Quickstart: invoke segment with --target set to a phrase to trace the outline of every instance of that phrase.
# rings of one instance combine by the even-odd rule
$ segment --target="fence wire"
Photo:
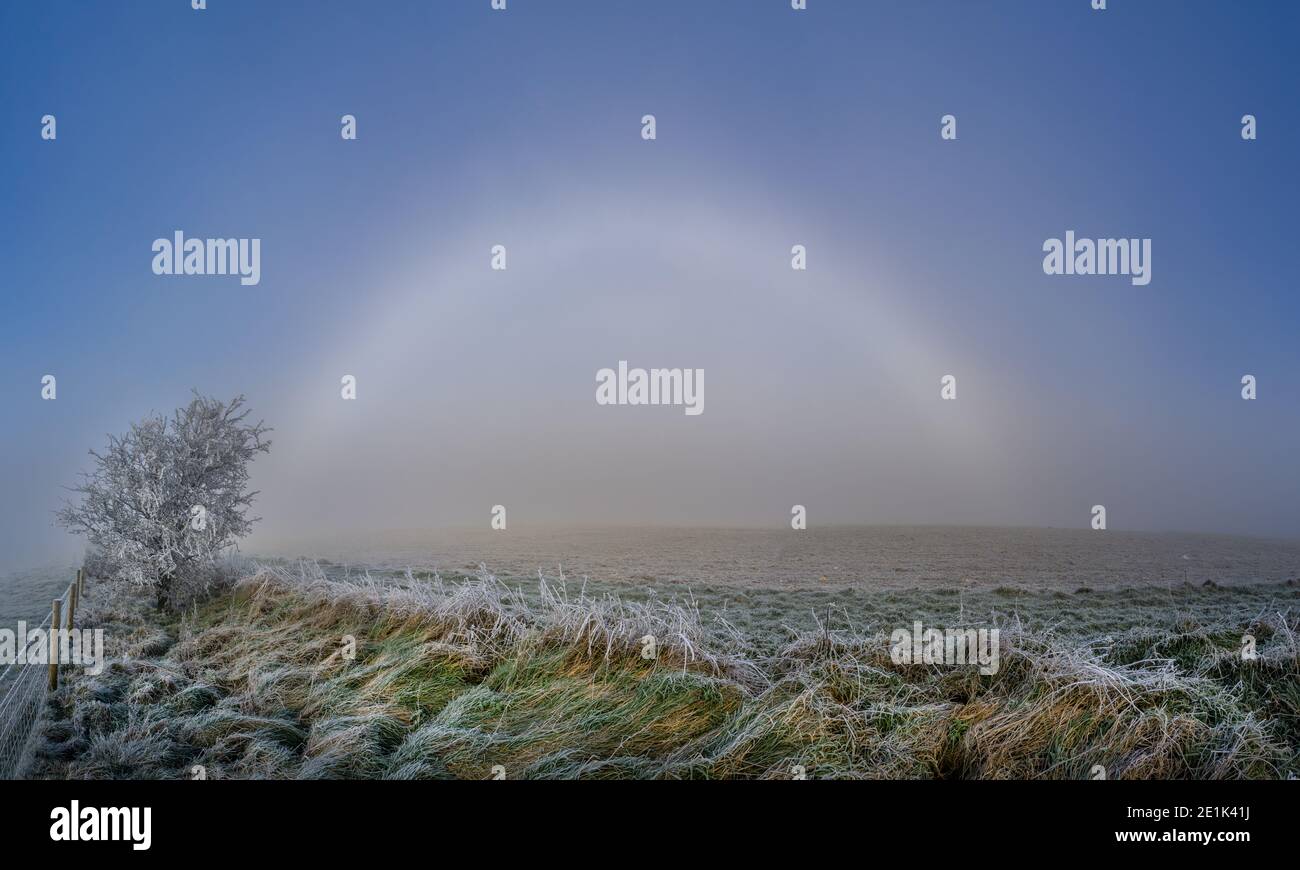
[[[16,657],[0,674],[0,779],[12,779],[16,777],[34,726],[39,717],[48,692],[48,665],[23,663],[30,662],[34,652],[43,644],[48,648],[49,641],[47,637],[27,640],[25,658]],[[61,627],[71,627],[67,605],[70,598],[71,586],[61,597]],[[48,615],[37,629],[46,630],[50,627],[52,615]]]

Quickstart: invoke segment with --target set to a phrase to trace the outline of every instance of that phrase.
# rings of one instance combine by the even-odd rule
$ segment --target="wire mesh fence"
[[[38,719],[49,689],[50,675],[49,658],[54,649],[50,647],[50,633],[54,608],[37,629],[30,629],[22,650],[15,649],[15,659],[0,672],[0,779],[12,779],[17,776],[33,727]],[[71,628],[75,617],[70,603],[75,600],[74,588],[79,581],[73,581],[58,600],[60,616],[58,628]],[[33,631],[41,631],[39,635],[31,637]]]

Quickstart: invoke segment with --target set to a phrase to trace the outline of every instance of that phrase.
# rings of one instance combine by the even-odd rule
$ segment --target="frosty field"
[[[92,584],[86,612],[107,629],[111,666],[99,677],[73,675],[58,692],[32,746],[27,776],[76,778],[1101,778],[1282,778],[1300,773],[1300,583],[1289,579],[1081,585],[934,583],[919,588],[851,586],[817,580],[787,587],[592,580],[554,571],[503,580],[487,571],[413,571],[272,560],[243,566],[234,586],[178,615],[160,615],[146,595]],[[889,633],[914,623],[999,629],[1002,655],[996,674],[939,664],[898,664],[890,655]],[[1256,643],[1254,658],[1240,653],[1246,635]]]

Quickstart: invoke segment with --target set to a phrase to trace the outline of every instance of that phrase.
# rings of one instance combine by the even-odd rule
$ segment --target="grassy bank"
[[[524,592],[486,575],[445,584],[437,578],[380,583],[331,581],[310,569],[262,571],[186,615],[161,618],[144,597],[101,585],[88,595],[87,613],[105,627],[112,664],[99,676],[73,675],[52,700],[28,775],[76,778],[189,778],[200,764],[208,777],[526,778],[625,777],[710,778],[758,777],[1090,778],[1100,764],[1109,778],[1274,778],[1300,773],[1300,677],[1296,586],[1032,594],[1023,590],[941,591],[925,602],[882,596],[836,607],[814,595],[741,602],[735,589],[703,594],[694,601],[616,598],[543,582]],[[987,677],[971,667],[894,664],[889,655],[889,632],[916,619],[1002,629],[1001,668]],[[1258,659],[1241,659],[1241,636],[1257,637]],[[655,657],[644,658],[647,634],[655,639]]]

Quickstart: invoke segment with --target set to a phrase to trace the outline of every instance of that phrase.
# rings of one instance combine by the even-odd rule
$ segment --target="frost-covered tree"
[[[262,423],[248,424],[243,395],[227,403],[195,393],[193,400],[168,418],[160,415],[135,423],[123,437],[110,436],[105,452],[90,451],[95,467],[73,491],[81,495],[80,505],[69,504],[57,513],[59,523],[77,534],[84,534],[119,579],[156,590],[160,604],[169,601],[178,580],[207,570],[239,538],[247,534],[256,519],[246,515],[257,492],[247,491],[249,463],[257,453],[269,451],[268,430]]]

